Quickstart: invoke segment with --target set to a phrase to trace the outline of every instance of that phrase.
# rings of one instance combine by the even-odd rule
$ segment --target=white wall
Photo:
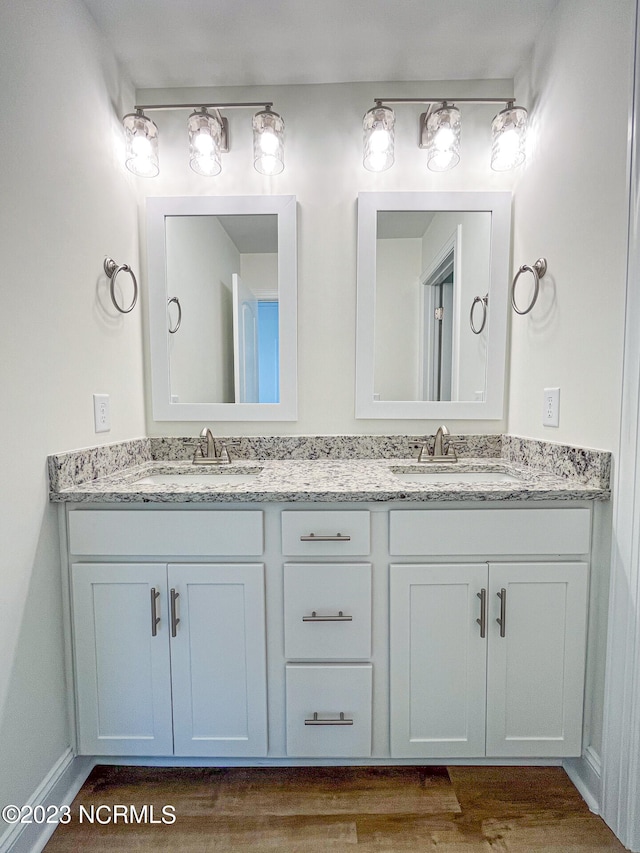
[[[0,803],[25,803],[68,746],[63,661],[60,565],[56,509],[48,503],[45,458],[51,452],[143,435],[144,426],[141,351],[140,308],[124,318],[110,307],[102,265],[105,253],[138,269],[135,188],[121,166],[119,116],[133,96],[80,0],[58,0],[54,3],[25,0],[0,4],[0,116],[0,242],[2,301],[0,380],[3,401],[0,422],[2,461],[0,578]],[[98,436],[93,432],[92,392],[111,394],[112,432]],[[0,839],[6,826],[0,820]]]
[[[517,100],[531,108],[531,144],[528,161],[514,190],[513,268],[545,256],[550,269],[541,283],[539,302],[528,316],[512,318],[508,431],[513,434],[610,450],[617,454],[620,411],[628,203],[627,146],[635,3],[629,0],[562,0],[538,37],[530,61],[524,65],[514,84]],[[599,753],[601,745],[611,507],[599,507],[595,518],[590,613],[585,746]],[[543,388],[561,387],[560,428],[541,425]],[[523,305],[528,296],[526,283],[516,298]]]
[[[271,100],[286,122],[285,171],[272,179],[258,174],[252,166],[251,110],[228,110],[232,150],[223,157],[221,176],[211,179],[198,176],[188,168],[185,127],[187,112],[164,112],[155,114],[160,133],[160,176],[152,180],[138,179],[141,192],[146,196],[193,195],[296,194],[298,202],[298,241],[299,419],[292,423],[226,423],[217,425],[219,433],[234,434],[434,432],[439,423],[420,420],[356,420],[354,414],[356,277],[356,199],[360,191],[510,190],[514,179],[510,173],[497,174],[490,169],[490,124],[497,107],[489,105],[463,107],[462,163],[449,174],[428,172],[425,154],[417,145],[420,105],[397,107],[396,164],[383,174],[371,174],[362,167],[362,118],[376,96],[483,95],[511,95],[512,81],[452,81],[439,83],[376,83],[189,90],[147,90],[136,93],[140,103],[207,101]],[[147,400],[147,424],[150,435],[195,434],[198,423],[153,422],[149,396]],[[449,422],[452,431],[502,432],[506,421]]]
[[[628,199],[627,146],[634,3],[630,0],[563,0],[537,39],[533,55],[516,79],[516,99],[531,108],[531,145],[527,164],[514,192],[513,268],[545,256],[550,269],[542,282],[538,303],[528,316],[512,318],[508,430],[514,434],[605,449],[616,447],[620,406]],[[541,426],[543,388],[561,387],[560,428]],[[517,296],[519,304],[526,304],[529,283],[525,280]]]

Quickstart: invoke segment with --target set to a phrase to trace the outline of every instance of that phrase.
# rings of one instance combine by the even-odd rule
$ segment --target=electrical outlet
[[[93,394],[95,433],[107,432],[111,430],[110,415],[110,408],[109,395],[105,394]]]
[[[559,427],[560,388],[545,388],[543,394],[543,415],[542,420],[543,426]]]

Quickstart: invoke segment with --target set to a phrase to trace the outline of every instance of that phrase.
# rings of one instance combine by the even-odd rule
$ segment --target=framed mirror
[[[357,336],[356,349],[356,418],[437,419],[499,419],[503,416],[510,239],[510,193],[361,193],[358,198]]]
[[[297,307],[296,196],[215,197],[164,197],[147,199],[147,229],[152,393],[154,420],[295,420],[297,416]]]

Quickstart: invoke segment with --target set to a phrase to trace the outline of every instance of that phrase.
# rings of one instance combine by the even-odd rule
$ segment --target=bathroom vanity
[[[241,460],[213,473],[195,472],[187,461],[148,460],[81,483],[52,482],[52,498],[60,501],[62,534],[68,563],[69,653],[79,754],[128,759],[233,763],[389,763],[494,759],[526,762],[580,755],[593,502],[608,498],[607,484],[567,478],[495,458],[463,461],[458,469],[418,466],[410,459]]]

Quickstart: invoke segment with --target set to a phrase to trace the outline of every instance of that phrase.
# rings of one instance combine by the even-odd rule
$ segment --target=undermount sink
[[[135,485],[197,485],[215,487],[231,485],[246,484],[255,480],[260,471],[249,473],[205,472],[200,474],[188,473],[161,473],[148,475],[135,481]]]
[[[395,476],[403,482],[427,484],[434,483],[446,483],[450,484],[463,483],[517,483],[522,481],[518,477],[502,471],[467,471],[463,470],[457,471],[443,471],[425,470],[418,472],[414,471],[408,472],[394,472]]]

